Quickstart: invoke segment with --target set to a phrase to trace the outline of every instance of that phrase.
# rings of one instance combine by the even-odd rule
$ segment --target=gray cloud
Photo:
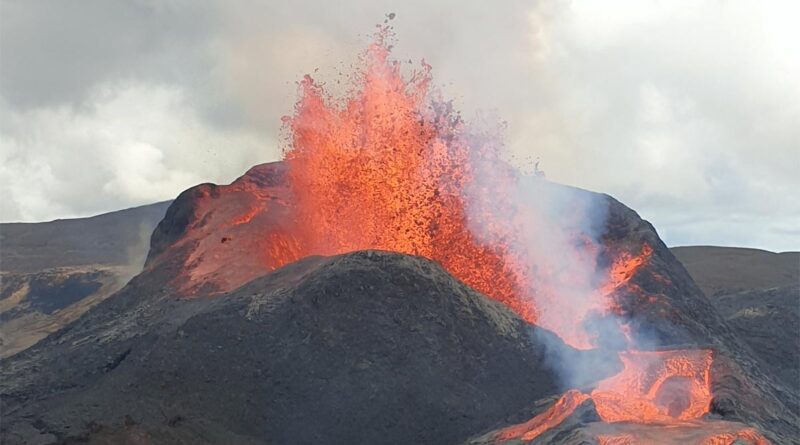
[[[545,1],[473,2],[411,0],[397,4],[360,0],[337,2],[229,1],[48,2],[4,0],[0,7],[0,183],[8,196],[0,208],[3,220],[38,220],[95,213],[173,196],[196,181],[230,181],[252,164],[277,158],[280,116],[292,111],[298,78],[319,68],[318,76],[333,82],[350,67],[384,13],[396,12],[397,58],[430,61],[436,80],[469,116],[477,110],[488,109],[508,122],[509,155],[519,161],[539,157],[550,179],[613,194],[652,221],[668,243],[745,245],[779,250],[800,249],[800,208],[798,168],[800,164],[800,68],[788,54],[800,39],[789,20],[792,4],[707,1],[698,3]]]
[[[3,62],[0,66],[0,92],[11,105],[24,108],[80,101],[99,83],[125,79],[189,82],[210,64],[196,53],[213,35],[211,8],[183,2],[162,2],[138,0],[129,2],[94,0],[67,2],[37,0],[25,1],[5,0],[2,4],[0,19],[0,52]]]

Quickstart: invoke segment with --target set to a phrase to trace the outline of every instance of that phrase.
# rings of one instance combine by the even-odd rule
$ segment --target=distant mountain
[[[171,204],[167,201],[86,218],[67,219],[41,223],[0,223],[0,357],[6,357],[23,350],[77,318],[93,306],[122,287],[131,277],[140,272],[148,251],[150,235]]]
[[[758,249],[708,246],[671,247],[672,252],[686,268],[694,280],[708,297],[737,292],[800,284],[800,252],[790,252],[776,253]]]
[[[39,223],[0,223],[0,244],[2,248],[0,259],[0,271],[22,273],[38,272],[42,270],[59,267],[85,266],[95,264],[101,264],[109,266],[135,266],[140,268],[149,248],[149,240],[153,229],[163,217],[171,202],[171,200],[112,212],[86,218],[62,219]]]

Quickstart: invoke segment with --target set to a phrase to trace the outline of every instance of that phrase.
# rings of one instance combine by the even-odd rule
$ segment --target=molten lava
[[[677,420],[688,420],[698,418],[707,413],[711,401],[710,372],[712,361],[712,350],[672,350],[670,351],[629,351],[618,353],[624,365],[623,371],[608,379],[601,381],[591,395],[600,416],[604,421],[611,422],[625,421],[647,423],[671,422]]]
[[[527,422],[504,429],[498,435],[499,440],[521,439],[529,441],[562,422],[584,401],[591,398],[601,419],[606,422],[662,423],[667,424],[700,418],[707,413],[711,401],[710,372],[712,361],[712,350],[670,350],[666,351],[629,351],[618,353],[625,368],[618,374],[600,382],[589,396],[574,389],[567,392],[550,408]],[[607,444],[628,443],[624,436],[608,438]]]
[[[550,408],[526,422],[502,430],[498,435],[498,440],[522,439],[520,440],[531,441],[546,431],[558,425],[573,413],[577,407],[590,397],[576,390],[569,390]]]
[[[520,186],[521,175],[501,160],[502,141],[495,132],[475,133],[447,103],[431,90],[431,68],[428,64],[405,80],[399,63],[390,60],[385,27],[363,57],[363,71],[358,73],[353,90],[342,100],[329,95],[324,85],[307,76],[300,84],[301,96],[293,116],[284,119],[290,139],[283,155],[288,166],[287,181],[293,196],[294,224],[291,231],[277,236],[269,257],[291,261],[307,255],[333,255],[361,249],[380,249],[427,257],[440,263],[449,272],[482,293],[507,305],[524,319],[552,331],[575,348],[587,349],[595,346],[596,338],[584,325],[591,317],[623,314],[614,296],[631,288],[630,281],[652,257],[653,249],[645,243],[638,252],[616,252],[608,268],[597,268],[599,256],[610,253],[592,237],[562,220],[558,236],[565,236],[557,250],[565,251],[566,261],[537,261],[537,241],[547,243],[547,237],[529,236],[532,231],[549,229],[536,205],[513,200]],[[563,421],[590,397],[604,422],[673,423],[697,419],[707,413],[711,401],[710,376],[712,354],[709,350],[631,351],[618,353],[625,368],[620,373],[599,383],[590,395],[576,390],[567,391],[552,407],[527,422],[501,431],[500,441],[515,438],[530,441]],[[631,345],[635,344],[631,327],[619,326]],[[574,264],[591,264],[591,269],[575,268]]]
[[[701,445],[730,445],[734,444],[749,445],[770,445],[770,442],[753,428],[747,428],[732,433],[730,432],[716,434],[705,438]]]
[[[640,255],[633,255],[625,251],[615,258],[608,273],[608,278],[601,288],[602,295],[609,295],[622,286],[628,283],[635,274],[650,258],[652,254],[652,248],[647,244],[643,244]]]
[[[685,422],[673,425],[635,428],[631,427],[623,428],[627,432],[607,432],[595,435],[598,445],[745,445],[770,445],[770,442],[753,428],[745,427],[737,423],[720,421],[712,423]]]
[[[497,433],[495,439],[500,442],[516,439],[529,442],[564,421],[585,401],[591,399],[599,416],[605,423],[595,429],[595,438],[600,445],[666,445],[683,444],[706,445],[770,445],[769,441],[756,430],[733,422],[704,420],[702,416],[707,415],[712,396],[710,389],[710,373],[713,355],[711,350],[671,350],[667,351],[629,351],[619,353],[625,368],[618,374],[600,382],[590,395],[570,389],[550,408],[526,422],[506,428]]]

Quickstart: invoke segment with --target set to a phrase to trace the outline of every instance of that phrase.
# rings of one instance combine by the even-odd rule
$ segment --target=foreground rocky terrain
[[[559,390],[556,375],[545,366],[545,343],[534,341],[536,328],[523,322],[506,308],[469,289],[427,260],[381,252],[361,252],[328,259],[310,258],[256,280],[221,298],[177,301],[153,285],[153,276],[141,276],[119,293],[91,311],[71,327],[49,338],[9,363],[3,381],[6,443],[34,443],[112,440],[119,444],[140,435],[148,443],[457,443],[476,430],[502,420],[531,401]],[[565,353],[578,354],[561,344]]]
[[[625,339],[601,338],[602,349],[578,351],[562,343],[554,334],[526,323],[506,307],[467,287],[430,260],[387,252],[365,251],[330,257],[312,257],[275,269],[264,254],[285,222],[280,216],[291,206],[282,183],[282,164],[263,164],[228,186],[204,184],[188,190],[173,202],[153,234],[145,269],[124,287],[34,346],[4,359],[0,383],[3,420],[0,431],[3,443],[188,443],[496,443],[498,432],[546,411],[569,386],[587,389],[622,369],[617,354]],[[713,430],[742,431],[752,428],[775,443],[798,443],[797,395],[788,383],[792,376],[772,367],[768,354],[745,335],[755,319],[743,308],[723,312],[700,289],[650,225],[630,209],[608,196],[570,189],[570,193],[602,203],[608,216],[602,239],[609,252],[639,252],[646,245],[653,249],[645,264],[614,291],[620,318],[648,344],[633,345],[643,349],[709,350],[715,356],[710,372],[711,404],[702,425],[669,426],[688,442]],[[591,443],[611,425],[600,421],[590,400],[535,443]],[[612,426],[649,438],[660,431],[626,423]],[[758,298],[738,298],[741,304]]]
[[[753,352],[770,372],[796,394],[800,394],[800,284],[759,290],[743,291],[716,297],[714,303],[729,325],[750,347]]]
[[[0,359],[23,350],[76,319],[90,308],[121,288],[132,277],[140,272],[148,250],[150,234],[167,209],[168,201],[87,218],[60,220],[43,223],[0,223],[0,334]]]

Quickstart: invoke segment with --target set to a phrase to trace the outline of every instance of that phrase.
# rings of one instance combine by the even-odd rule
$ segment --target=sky
[[[509,159],[538,159],[549,180],[611,194],[651,222],[668,245],[729,245],[781,251],[800,250],[800,28],[800,3],[792,1],[566,0],[518,1],[409,0],[393,2],[369,0],[313,1],[84,0],[80,1],[0,0],[0,219],[4,221],[39,221],[91,215],[167,199],[200,182],[228,183],[256,164],[281,158],[281,116],[292,113],[298,82],[307,72],[330,81],[349,71],[386,14],[395,12],[396,58],[431,63],[435,82],[467,117],[490,114],[507,122],[506,139]]]

